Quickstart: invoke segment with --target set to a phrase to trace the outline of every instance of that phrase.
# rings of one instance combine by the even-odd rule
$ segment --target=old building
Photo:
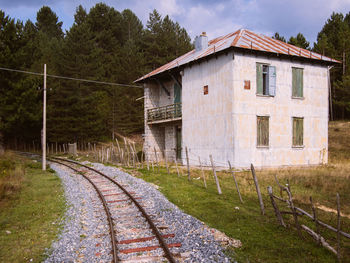
[[[328,127],[329,67],[340,62],[322,55],[246,30],[242,29],[233,33],[209,41],[205,33],[195,39],[195,49],[142,77],[135,82],[144,84],[145,106],[145,143],[146,159],[155,160],[155,150],[161,160],[166,155],[168,160],[178,160],[185,164],[185,148],[187,147],[191,165],[198,165],[199,156],[204,164],[209,164],[209,154],[219,166],[227,166],[228,159],[235,168],[247,168],[252,163],[259,167],[273,167],[299,165],[315,165],[326,163],[328,158]]]

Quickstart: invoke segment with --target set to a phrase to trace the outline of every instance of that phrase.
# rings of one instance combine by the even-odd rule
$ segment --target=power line
[[[144,88],[141,86],[116,83],[100,81],[84,79],[69,77],[55,75],[51,75],[47,74],[46,76],[48,77],[62,79],[78,81],[91,83],[108,85],[115,86],[127,87],[140,88]],[[0,70],[8,71],[13,72],[23,73],[28,74],[40,76],[44,76],[44,74],[42,73],[33,72],[21,70],[13,69],[6,68],[0,67]]]

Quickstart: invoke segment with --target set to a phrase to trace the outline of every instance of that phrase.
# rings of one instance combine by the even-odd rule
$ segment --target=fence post
[[[204,183],[205,188],[207,188],[206,178],[203,170],[203,166],[202,168],[200,157],[198,156],[199,163],[202,175]]]
[[[154,151],[157,165],[158,172],[159,174],[159,164],[157,154],[156,148],[154,146]]]
[[[312,208],[313,214],[313,218],[315,223],[316,233],[318,237],[317,239],[317,243],[319,244],[321,243],[320,238],[319,224],[318,223],[317,215],[315,207],[313,203],[312,197],[310,195],[310,201]]]
[[[191,180],[190,175],[189,159],[188,154],[188,150],[186,145],[185,149],[186,155],[187,164],[188,176],[188,180],[190,181]]]
[[[178,166],[176,156],[175,158],[175,162],[178,178],[180,176]]]
[[[288,187],[285,188],[285,189],[287,193],[289,198],[289,202],[290,208],[291,208],[295,223],[296,227],[298,231],[299,236],[302,237],[301,228],[298,220],[298,216],[293,202],[292,195],[291,193],[289,184],[288,183]]]
[[[219,182],[217,177],[215,168],[214,163],[212,157],[212,155],[209,155],[213,171],[214,177],[216,182],[218,193],[221,195],[222,194]]]
[[[260,207],[262,215],[265,215],[264,206],[260,190],[258,182],[253,164],[251,164],[251,170],[253,178],[255,184],[258,197],[260,205]]]
[[[234,180],[235,184],[239,197],[241,203],[243,203],[243,201],[239,190],[238,183],[237,183],[235,175],[233,170],[232,169],[230,162],[231,161],[228,161],[229,167],[230,170]]]
[[[273,191],[271,186],[268,186],[267,188],[269,196],[270,196],[271,203],[274,209],[276,217],[280,224],[281,225],[284,227],[286,227],[286,226],[283,220],[283,217],[282,217],[277,205],[274,199],[273,195]]]
[[[340,200],[339,193],[336,194],[337,210],[337,254],[338,262],[341,262],[341,257],[340,248],[341,238],[340,234],[341,228],[341,222],[340,205]]]
[[[166,167],[167,173],[169,176],[170,172],[169,174],[169,169],[167,161],[167,152],[165,148],[164,153],[164,155]]]

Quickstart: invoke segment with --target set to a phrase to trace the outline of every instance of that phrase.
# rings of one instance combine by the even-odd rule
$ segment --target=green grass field
[[[65,210],[65,202],[60,180],[52,171],[41,172],[41,164],[8,153],[0,157],[0,262],[41,262],[45,257],[44,253],[46,248],[50,247],[51,243],[56,237],[60,229],[59,222],[63,215]]]
[[[160,187],[160,191],[172,202],[177,205],[183,210],[209,225],[222,231],[231,237],[242,240],[243,245],[241,249],[228,249],[227,253],[240,262],[336,262],[337,257],[324,248],[316,244],[304,231],[302,237],[298,236],[293,219],[291,215],[284,215],[284,220],[288,225],[287,229],[279,226],[267,194],[267,186],[271,185],[274,189],[275,196],[280,194],[274,178],[274,173],[278,176],[280,183],[284,184],[289,181],[296,205],[312,214],[309,198],[312,195],[315,205],[323,205],[322,209],[317,209],[318,216],[323,221],[336,227],[336,213],[323,211],[336,208],[336,192],[340,193],[341,210],[345,215],[350,215],[350,137],[350,123],[336,122],[330,124],[329,146],[330,163],[324,166],[307,168],[292,168],[280,170],[272,170],[256,171],[266,210],[266,216],[261,216],[254,183],[250,172],[244,172],[236,173],[244,204],[240,203],[234,184],[233,178],[228,171],[220,171],[218,174],[223,194],[218,196],[214,179],[211,170],[205,171],[208,185],[208,189],[204,188],[200,170],[191,169],[192,181],[188,182],[185,168],[180,169],[183,175],[178,178],[175,168],[170,168],[171,172],[169,176],[163,166],[159,173],[146,170],[125,168],[130,172],[139,177]],[[342,262],[350,262],[350,240],[342,237]],[[336,234],[322,228],[321,233],[332,246],[336,248]],[[350,233],[350,217],[343,216],[342,221],[342,229]],[[299,217],[301,223],[315,229],[313,221],[303,217]],[[290,211],[283,203],[278,203],[281,210]]]

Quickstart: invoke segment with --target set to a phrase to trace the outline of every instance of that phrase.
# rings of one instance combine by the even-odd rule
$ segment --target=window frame
[[[292,92],[291,97],[293,99],[302,99],[303,101],[304,97],[304,68],[300,67],[296,67],[292,66],[292,87],[291,94]],[[301,96],[295,95],[294,94],[294,84],[293,86],[294,81],[293,72],[296,72],[293,70],[300,70],[302,74],[301,75]]]
[[[263,97],[275,97],[276,95],[276,71],[276,66],[273,66],[269,63],[260,62],[256,62],[256,96]],[[274,78],[274,90],[275,91],[271,92],[270,87],[270,82],[269,84],[270,78],[270,68],[274,68],[275,77]],[[261,74],[258,73],[260,73],[258,70],[258,65],[261,65]],[[259,83],[261,83],[261,94],[259,91]],[[259,76],[259,75],[261,75],[261,81],[258,80]]]
[[[300,149],[305,147],[304,142],[304,117],[300,117],[294,116],[290,119],[292,119],[292,148]],[[294,120],[301,120],[302,122],[302,135],[301,140],[302,140],[301,144],[294,144],[297,131],[295,130],[294,129]]]
[[[259,148],[269,148],[270,146],[270,116],[268,115],[257,115],[256,118],[256,147]],[[259,130],[259,118],[263,118],[267,119],[267,145],[261,144],[258,143],[261,141],[263,141],[258,139],[260,138],[259,135],[260,135]]]

